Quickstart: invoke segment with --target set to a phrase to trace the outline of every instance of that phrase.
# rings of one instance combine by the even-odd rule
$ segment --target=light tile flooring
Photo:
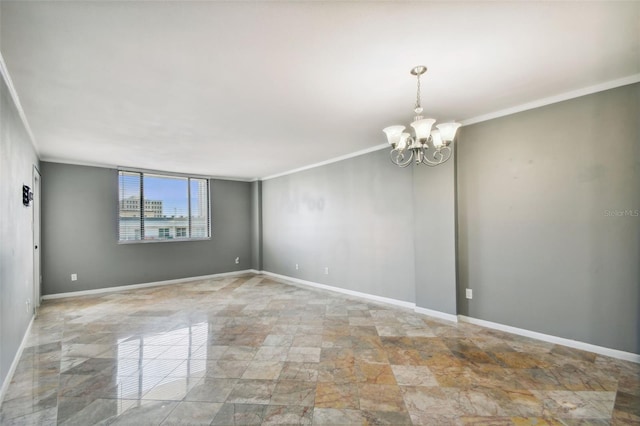
[[[44,302],[1,408],[1,424],[62,424],[66,425],[121,424],[139,425],[326,424],[522,425],[640,424],[640,369],[638,365],[467,324],[453,324],[394,307],[375,304],[329,292],[306,289],[253,275]]]

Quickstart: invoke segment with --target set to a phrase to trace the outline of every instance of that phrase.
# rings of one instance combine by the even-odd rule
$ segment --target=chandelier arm
[[[422,164],[433,167],[441,164],[449,160],[451,153],[451,148],[447,146],[435,151],[430,157],[434,160],[430,160],[425,149],[425,154],[422,161]]]
[[[392,149],[390,153],[390,158],[393,163],[398,166],[404,168],[411,164],[413,157],[413,151],[409,151],[409,154],[405,161],[405,151],[400,150],[396,149]]]
[[[440,150],[445,152],[445,154],[440,154],[444,156],[443,157],[442,163],[448,161],[451,156],[452,152],[452,150],[450,146],[446,146]]]

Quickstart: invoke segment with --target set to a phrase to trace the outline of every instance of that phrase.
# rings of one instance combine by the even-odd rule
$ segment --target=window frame
[[[182,239],[189,238],[188,235],[188,227],[178,226],[176,226],[175,231],[175,237],[176,239],[180,238]],[[183,233],[184,231],[184,235],[178,235]]]
[[[211,181],[210,177],[198,175],[168,172],[152,170],[118,167],[116,176],[118,184],[117,206],[116,238],[118,244],[136,244],[159,243],[185,242],[194,241],[204,241],[212,239],[211,206]],[[178,177],[187,179],[188,209],[188,216],[187,237],[159,239],[142,239],[120,240],[120,233],[121,204],[120,195],[120,172],[140,174],[140,191],[139,196],[140,202],[140,206],[144,206],[144,175],[147,174],[157,177],[162,177],[173,178]],[[206,228],[208,236],[202,237],[189,237],[192,232],[191,226],[192,222],[191,209],[192,198],[191,193],[191,179],[205,180],[206,184],[206,190],[207,200],[206,204],[207,210],[206,219],[207,223]],[[135,234],[144,235],[142,231],[144,228],[144,214],[141,214],[140,221],[140,227]]]
[[[161,227],[163,228],[158,228],[159,239],[163,240],[166,239],[172,239],[171,234],[171,228],[169,227]]]

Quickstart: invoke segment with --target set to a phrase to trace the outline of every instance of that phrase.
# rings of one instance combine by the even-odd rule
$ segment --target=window
[[[201,239],[210,237],[209,205],[209,187],[207,179],[199,178],[120,170],[119,175],[119,242],[144,241],[156,241]]]

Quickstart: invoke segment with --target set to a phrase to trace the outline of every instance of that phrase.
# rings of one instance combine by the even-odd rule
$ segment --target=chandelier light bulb
[[[397,147],[397,149],[402,150],[406,149],[407,148],[408,140],[409,140],[411,135],[408,133],[404,132],[402,133],[401,133]]]
[[[440,132],[443,141],[447,142],[451,142],[454,140],[457,129],[462,125],[459,123],[448,122],[450,123],[444,123],[436,125],[437,128]]]
[[[425,119],[421,119],[415,121],[410,124],[413,128],[415,133],[415,138],[418,140],[424,140],[428,139],[431,132],[431,129],[436,120],[434,119],[429,118]]]
[[[406,126],[398,125],[391,126],[387,127],[382,131],[387,135],[388,142],[391,146],[395,148],[398,144],[401,135]]]
[[[436,129],[431,132],[431,135],[434,147],[437,149],[439,149],[443,146],[443,142],[440,131]]]

